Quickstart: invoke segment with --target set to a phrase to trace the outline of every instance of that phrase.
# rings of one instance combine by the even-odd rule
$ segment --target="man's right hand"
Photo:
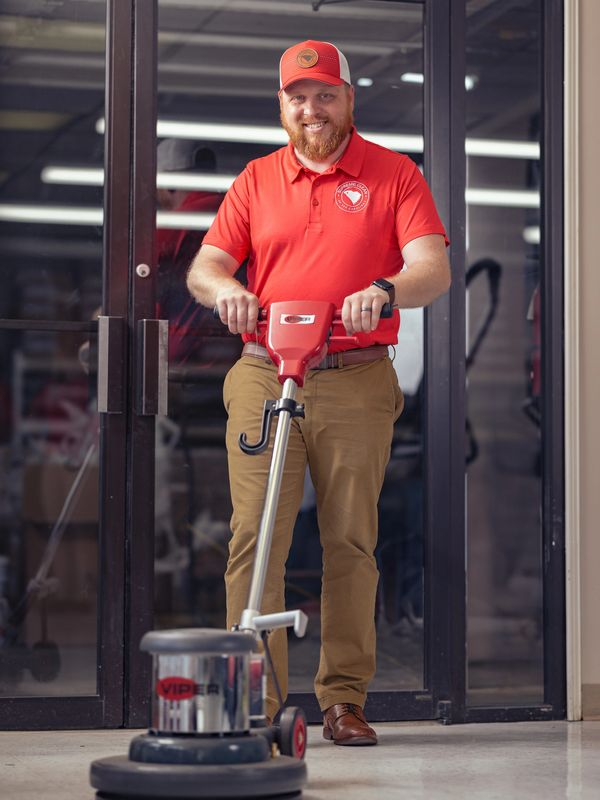
[[[236,334],[251,333],[255,332],[258,316],[259,302],[256,296],[239,285],[229,285],[217,291],[214,305],[217,309],[222,323],[226,325],[231,333]]]

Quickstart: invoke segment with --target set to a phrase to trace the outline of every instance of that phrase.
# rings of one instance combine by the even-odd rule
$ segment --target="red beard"
[[[293,145],[298,152],[309,160],[317,162],[325,161],[328,157],[338,149],[351,130],[354,123],[351,109],[349,107],[345,116],[340,122],[336,123],[329,119],[327,120],[333,125],[333,131],[328,137],[311,139],[307,136],[303,123],[298,123],[292,128],[286,121],[282,112],[280,114],[280,120],[283,127],[286,131]]]

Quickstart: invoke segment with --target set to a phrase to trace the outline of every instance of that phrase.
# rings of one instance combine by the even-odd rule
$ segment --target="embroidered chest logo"
[[[369,190],[363,183],[356,181],[347,181],[337,187],[335,194],[335,201],[337,205],[341,210],[352,213],[358,212],[365,209],[369,201]]]

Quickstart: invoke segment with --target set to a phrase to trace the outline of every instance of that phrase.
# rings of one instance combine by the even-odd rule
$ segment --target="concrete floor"
[[[543,722],[539,723],[481,724],[445,727],[435,723],[390,723],[375,725],[380,735],[380,744],[374,748],[341,748],[322,740],[320,728],[310,727],[308,757],[309,782],[302,800],[370,800],[375,797],[403,800],[451,800],[521,800],[537,798],[545,800],[598,800],[600,796],[600,723]],[[73,731],[67,732],[0,732],[0,798],[11,800],[93,800],[94,794],[88,783],[88,765],[92,759],[125,752],[133,731]]]

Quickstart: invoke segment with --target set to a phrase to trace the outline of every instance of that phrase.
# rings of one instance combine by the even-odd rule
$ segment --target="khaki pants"
[[[377,504],[390,454],[393,424],[402,411],[403,400],[392,363],[387,356],[374,362],[321,371],[311,370],[296,400],[305,404],[306,419],[293,418],[261,612],[270,613],[284,610],[285,565],[302,493],[307,462],[316,492],[319,529],[323,555],[320,664],[315,681],[315,693],[322,710],[342,701],[365,706],[367,687],[375,671],[375,604],[378,575],[374,554],[377,541]],[[224,383],[224,402],[228,414],[227,443],[233,514],[226,580],[228,628],[238,622],[247,602],[255,542],[261,519],[275,427],[271,433],[271,447],[258,456],[245,455],[238,446],[238,434],[245,432],[251,444],[259,439],[263,400],[280,398],[281,390],[274,367],[254,357],[242,357],[229,372]],[[269,643],[284,699],[287,693],[287,638],[285,629],[272,632]],[[273,717],[279,707],[272,684],[267,685],[267,714]]]

